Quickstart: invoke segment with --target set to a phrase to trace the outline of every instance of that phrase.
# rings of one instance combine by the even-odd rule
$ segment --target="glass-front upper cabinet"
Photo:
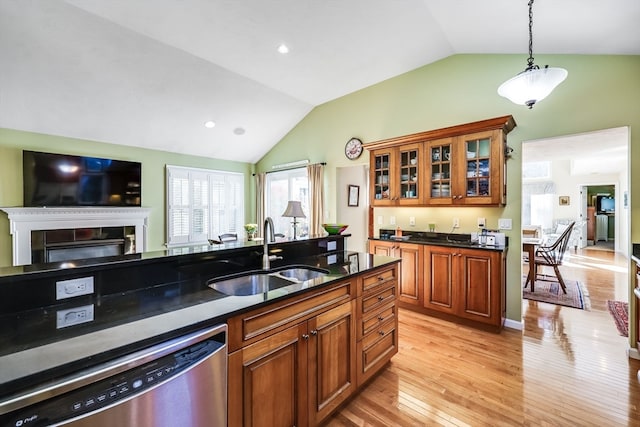
[[[393,163],[395,160],[394,149],[384,149],[371,152],[371,168],[370,173],[372,204],[382,206],[387,205],[391,205],[395,203],[391,185]]]
[[[504,198],[506,191],[505,174],[503,168],[505,143],[501,138],[501,133],[497,131],[487,131],[458,137],[458,144],[462,150],[461,157],[462,174],[459,178],[459,190],[461,197],[454,200],[458,204],[480,205],[479,204],[496,205],[504,203]]]
[[[453,164],[454,160],[454,153],[453,138],[447,138],[433,141],[428,144],[429,159],[429,175],[428,179],[430,183],[429,188],[429,194],[430,204],[438,205],[441,204],[450,204],[452,199],[453,183],[453,177],[452,173],[454,170]]]
[[[418,204],[422,202],[422,197],[421,172],[423,169],[423,143],[402,146],[398,148],[398,161],[397,182],[399,183],[398,198],[401,204],[405,205]]]

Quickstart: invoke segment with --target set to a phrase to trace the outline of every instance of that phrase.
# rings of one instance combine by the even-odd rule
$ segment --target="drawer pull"
[[[384,277],[382,276],[378,276],[378,278],[376,278],[380,281],[383,281],[384,279]]]
[[[384,317],[383,316],[379,316],[376,318],[380,321],[383,321],[384,319]]]
[[[385,332],[381,330],[381,331],[378,332],[379,335],[382,336],[386,333]]]
[[[379,295],[377,299],[380,301],[383,301],[384,299],[384,298],[381,294],[380,297]]]

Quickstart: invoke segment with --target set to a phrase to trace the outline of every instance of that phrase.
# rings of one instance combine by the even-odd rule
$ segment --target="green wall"
[[[355,161],[348,161],[343,154],[344,143],[351,137],[358,137],[367,142],[505,115],[513,115],[518,126],[508,135],[508,143],[514,150],[508,164],[508,200],[505,208],[429,208],[375,209],[375,215],[394,216],[402,227],[408,224],[408,216],[416,216],[417,228],[431,221],[450,226],[452,216],[460,217],[463,231],[474,231],[477,216],[486,216],[489,227],[497,227],[497,218],[513,218],[513,230],[508,233],[511,249],[508,254],[507,299],[507,318],[520,322],[521,318],[521,265],[520,250],[521,186],[521,141],[623,126],[631,126],[631,155],[630,166],[632,183],[640,178],[640,155],[636,148],[640,142],[640,122],[640,56],[617,56],[541,55],[536,57],[536,64],[562,67],[568,70],[568,78],[547,98],[530,110],[498,96],[496,90],[501,83],[524,69],[526,62],[525,55],[456,55],[361,90],[317,107],[257,164],[256,170],[266,171],[274,164],[303,159],[313,162],[326,161],[326,187],[330,192],[327,197],[328,219],[335,220],[335,168],[368,163],[367,153]],[[632,224],[630,241],[640,241],[640,227],[633,226],[640,218],[640,186],[631,187],[630,195]]]
[[[22,181],[22,149],[28,150],[102,157],[142,162],[142,206],[152,208],[149,220],[148,239],[148,250],[153,251],[163,249],[166,241],[165,208],[165,165],[185,166],[244,173],[247,198],[245,205],[245,218],[251,219],[253,210],[253,180],[251,176],[253,165],[246,163],[224,161],[213,159],[97,142],[5,129],[0,129],[0,207],[23,206]],[[0,212],[0,266],[11,266],[11,237],[9,233],[9,224],[6,214]]]

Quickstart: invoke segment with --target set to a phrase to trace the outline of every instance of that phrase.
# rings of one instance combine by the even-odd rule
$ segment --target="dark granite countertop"
[[[106,361],[113,358],[198,329],[225,322],[231,316],[269,303],[273,301],[329,284],[372,269],[397,262],[394,258],[340,250],[305,256],[299,247],[291,250],[301,252],[300,257],[288,256],[283,260],[271,262],[274,270],[289,265],[307,265],[327,270],[329,274],[315,279],[252,296],[227,296],[207,286],[207,279],[212,278],[212,266],[224,262],[211,256],[209,251],[233,254],[235,248],[226,244],[221,247],[209,248],[199,256],[197,264],[189,255],[162,256],[150,254],[157,262],[151,265],[163,279],[143,284],[134,289],[118,289],[118,280],[129,280],[136,267],[144,265],[145,253],[137,260],[118,260],[112,264],[94,264],[94,267],[76,268],[70,270],[94,271],[98,287],[109,279],[109,292],[98,292],[94,295],[77,297],[50,305],[39,305],[27,310],[11,312],[4,309],[0,315],[0,386],[0,400],[33,387]],[[61,328],[57,323],[60,313],[91,307],[92,321]],[[236,244],[253,258],[250,241]],[[239,257],[238,267],[233,271],[233,258],[225,268],[236,273],[244,268]],[[146,281],[150,271],[148,265],[140,277],[131,279]],[[36,276],[46,276],[47,269],[40,270],[42,274]],[[287,251],[286,243],[277,250]],[[326,239],[321,239],[318,244],[326,243]],[[34,283],[34,289],[42,285]],[[26,273],[21,278],[32,276]]]
[[[508,238],[505,238],[505,245],[495,245],[491,246],[485,245],[480,245],[477,241],[473,240],[471,234],[457,233],[423,232],[425,231],[407,231],[403,230],[400,238],[395,237],[395,231],[391,230],[381,229],[378,237],[374,237],[369,240],[392,241],[428,245],[478,249],[505,252],[508,248]]]

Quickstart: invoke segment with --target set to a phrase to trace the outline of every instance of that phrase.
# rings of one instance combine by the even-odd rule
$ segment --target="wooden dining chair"
[[[571,222],[557,239],[547,246],[540,246],[536,249],[534,265],[535,265],[536,277],[539,275],[538,270],[538,266],[548,266],[553,268],[556,277],[564,293],[567,293],[564,280],[559,270],[559,266],[561,266],[565,255],[572,230],[576,222]],[[531,291],[534,292],[534,284],[532,281],[531,286]]]

